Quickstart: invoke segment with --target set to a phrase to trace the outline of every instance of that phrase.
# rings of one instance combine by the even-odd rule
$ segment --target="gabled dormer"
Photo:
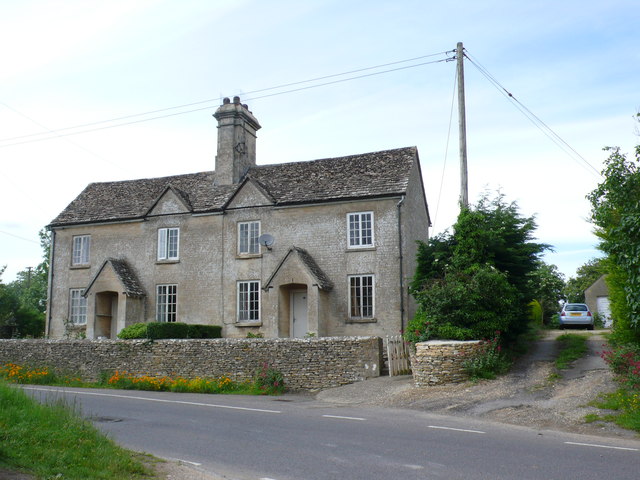
[[[151,216],[169,215],[174,214],[188,213],[192,211],[192,207],[186,194],[180,190],[171,185],[168,185],[152,204],[146,215]]]
[[[243,208],[261,206],[269,206],[275,203],[274,199],[269,194],[260,184],[249,177],[247,177],[238,188],[225,207],[229,209]]]

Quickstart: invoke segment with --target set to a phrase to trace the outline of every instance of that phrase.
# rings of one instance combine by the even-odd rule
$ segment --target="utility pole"
[[[463,42],[458,42],[456,51],[457,67],[458,103],[459,129],[460,170],[461,187],[460,192],[460,203],[461,209],[468,207],[468,188],[467,165],[466,130],[465,102],[464,79],[463,56]]]

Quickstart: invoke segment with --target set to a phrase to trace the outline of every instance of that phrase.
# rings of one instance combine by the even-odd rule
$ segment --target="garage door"
[[[597,310],[603,317],[605,327],[610,327],[612,323],[610,309],[610,304],[608,296],[598,296],[597,299]]]

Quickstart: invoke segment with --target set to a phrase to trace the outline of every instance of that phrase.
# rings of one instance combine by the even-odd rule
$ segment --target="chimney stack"
[[[218,121],[218,133],[217,152],[215,164],[216,183],[220,185],[238,184],[248,169],[256,164],[256,133],[261,127],[257,120],[248,109],[247,105],[240,104],[240,98],[235,96],[232,103],[229,98],[224,98],[223,103],[213,115]]]

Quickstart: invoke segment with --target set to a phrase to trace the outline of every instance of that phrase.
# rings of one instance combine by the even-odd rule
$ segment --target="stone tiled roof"
[[[280,204],[289,204],[396,195],[406,192],[412,163],[417,159],[417,149],[413,147],[334,158],[303,162],[257,166],[249,170],[248,176],[256,181]]]
[[[297,253],[304,266],[306,267],[320,289],[327,291],[333,289],[333,283],[320,267],[318,265],[314,258],[305,250],[299,247],[294,246],[289,249],[263,287],[266,291],[270,287],[274,279],[282,267],[292,255]]]
[[[98,183],[91,183],[51,222],[51,226],[135,219],[144,217],[163,192],[169,187],[179,192],[194,212],[205,212],[220,209],[229,199],[237,187],[233,185],[223,186],[214,186],[214,172],[202,172],[191,174],[154,178]]]
[[[291,248],[298,252],[301,259],[315,278],[316,278],[318,285],[321,290],[331,290],[333,287],[333,283],[325,273],[318,265],[313,257],[305,250],[301,248],[295,246]]]
[[[319,202],[396,195],[406,193],[412,163],[417,160],[417,149],[412,147],[341,157],[302,162],[257,166],[251,168],[246,174],[264,189],[278,205]],[[170,187],[179,192],[194,213],[201,213],[223,210],[239,185],[215,185],[215,172],[202,172],[191,174],[154,178],[89,184],[51,223],[53,227],[66,225],[127,220],[143,218],[165,190]]]
[[[123,260],[113,259],[109,259],[110,262],[116,274],[121,281],[125,289],[124,293],[129,296],[133,296],[138,297],[145,296],[145,293],[138,281],[137,277],[127,262]]]
[[[100,276],[106,265],[110,264],[112,267],[123,288],[123,293],[132,297],[142,297],[146,295],[137,278],[133,270],[125,260],[112,258],[108,258],[102,265],[93,278],[85,290],[85,295],[87,295],[93,284]]]

